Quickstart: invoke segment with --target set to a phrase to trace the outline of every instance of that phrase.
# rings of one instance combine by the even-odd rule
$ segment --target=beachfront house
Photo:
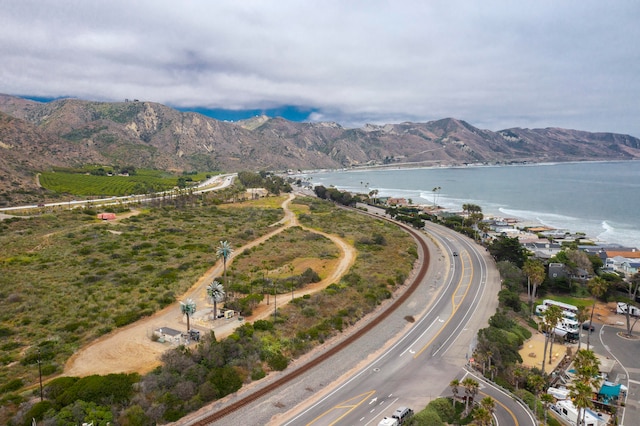
[[[540,259],[549,259],[558,254],[562,250],[562,246],[560,244],[547,241],[538,241],[536,242],[532,242],[524,243],[523,247],[532,252],[534,257]]]
[[[640,262],[627,259],[628,260],[623,261],[621,267],[623,273],[629,276],[636,274],[640,269]]]
[[[568,278],[569,275],[563,263],[550,263],[548,266],[548,274],[549,278],[554,279]]]

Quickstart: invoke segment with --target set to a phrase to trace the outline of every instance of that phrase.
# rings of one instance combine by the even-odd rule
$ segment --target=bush
[[[49,401],[46,400],[35,403],[24,416],[23,425],[27,426],[31,426],[34,418],[37,422],[43,420],[45,413],[53,408],[53,404]]]
[[[139,374],[111,374],[104,376],[97,375],[89,376],[80,379],[69,387],[55,400],[62,406],[70,405],[77,400],[82,400],[86,402],[93,402],[97,404],[120,403],[126,403],[133,394],[133,384],[139,381]]]
[[[22,379],[13,379],[6,383],[1,386],[0,387],[0,393],[5,393],[17,390],[24,386]]]
[[[267,363],[271,369],[277,371],[281,371],[287,368],[289,359],[280,352],[275,353],[270,353],[267,357]]]

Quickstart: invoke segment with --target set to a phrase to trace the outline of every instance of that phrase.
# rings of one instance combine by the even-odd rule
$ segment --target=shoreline
[[[637,160],[599,160],[595,161],[551,162],[544,163],[450,166],[388,166],[329,169],[303,173],[312,185],[332,186],[355,193],[365,194],[374,189],[379,190],[378,197],[385,197],[411,199],[413,204],[431,207],[434,203],[449,212],[461,211],[463,203],[471,203],[481,206],[485,217],[513,218],[522,224],[547,227],[575,234],[583,233],[585,238],[597,244],[625,247],[638,247],[640,243],[640,225],[634,212],[639,207],[640,191],[637,182]],[[430,188],[439,184],[446,188],[433,192]],[[470,175],[466,169],[474,169],[478,171]],[[546,166],[555,166],[552,170]]]
[[[302,175],[341,172],[375,171],[384,170],[406,170],[429,169],[458,169],[481,168],[521,167],[526,166],[549,166],[569,164],[602,163],[621,163],[640,162],[640,159],[609,159],[607,160],[581,160],[559,161],[540,161],[542,162],[529,161],[506,163],[499,163],[487,164],[479,163],[439,165],[426,165],[420,166],[419,164],[425,164],[429,162],[411,162],[388,164],[353,166],[335,169],[314,169],[302,170],[298,173],[292,175]]]

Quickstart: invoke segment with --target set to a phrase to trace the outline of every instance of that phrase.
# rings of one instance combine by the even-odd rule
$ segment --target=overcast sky
[[[343,1],[284,0],[146,1],[52,1],[0,0],[0,92],[13,95],[51,98],[69,96],[92,100],[121,101],[127,98],[158,102],[175,107],[242,110],[299,109],[309,121],[335,121],[347,127],[408,121],[423,122],[448,117],[460,118],[478,127],[493,130],[515,127],[556,127],[632,134],[640,138],[640,2],[631,0],[519,1],[426,1]]]

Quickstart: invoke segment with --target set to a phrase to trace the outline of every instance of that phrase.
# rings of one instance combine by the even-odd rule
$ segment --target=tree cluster
[[[355,206],[356,202],[361,201],[360,197],[352,195],[349,191],[341,191],[336,188],[331,187],[327,188],[321,185],[318,185],[313,188],[315,193],[319,198],[328,200],[347,206]]]
[[[238,172],[238,181],[246,188],[264,188],[273,194],[278,195],[282,192],[288,193],[292,191],[291,185],[286,180],[281,177],[269,172],[262,171],[258,173],[246,171]]]

